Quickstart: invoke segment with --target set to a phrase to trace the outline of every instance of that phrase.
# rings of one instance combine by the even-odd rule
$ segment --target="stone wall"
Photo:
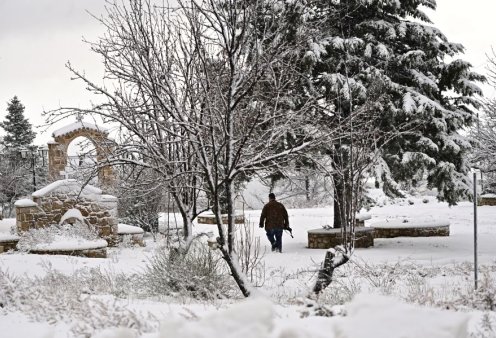
[[[107,258],[107,252],[106,248],[101,248],[99,249],[76,250],[71,251],[55,250],[31,250],[30,253],[44,255],[64,255],[77,256],[91,258]]]
[[[21,200],[16,202],[16,223],[18,233],[34,228],[44,227],[59,224],[61,219],[66,212],[71,209],[78,209],[90,227],[94,227],[102,238],[106,239],[109,245],[114,245],[118,242],[117,227],[118,222],[117,213],[117,198],[110,195],[101,195],[101,190],[90,186],[79,189],[74,188],[78,184],[73,180],[62,180],[54,183],[34,193],[32,200]],[[82,195],[82,191],[87,193]],[[69,218],[68,223],[72,222]]]
[[[397,228],[385,227],[374,226],[375,230],[375,238],[384,238],[407,237],[428,237],[445,236],[449,236],[450,232],[449,225],[441,225],[437,226],[431,226],[427,227],[423,226],[415,227],[416,226],[408,227],[401,227]]]
[[[334,247],[342,244],[342,238],[341,229],[316,229],[308,231],[308,248],[321,249],[326,249]],[[374,245],[374,229],[361,227],[359,228],[355,228],[355,237],[356,235],[355,246],[357,248],[366,248]]]

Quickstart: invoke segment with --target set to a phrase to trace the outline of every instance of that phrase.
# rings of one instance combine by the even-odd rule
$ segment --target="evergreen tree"
[[[16,96],[7,105],[7,114],[4,122],[0,123],[6,134],[0,141],[2,158],[0,160],[0,205],[3,215],[7,217],[11,217],[14,207],[14,202],[21,197],[27,195],[35,188],[32,182],[33,170],[35,170],[37,184],[44,184],[46,181],[46,170],[43,168],[37,168],[36,163],[30,158],[22,159],[19,148],[24,147],[29,147],[35,138],[35,134],[32,130],[32,126],[24,116],[24,107]]]
[[[7,112],[6,119],[0,123],[0,126],[5,130],[6,134],[2,141],[3,145],[8,148],[19,147],[23,147],[31,145],[36,135],[33,131],[30,123],[24,116],[24,110],[25,108],[16,96],[7,104]]]
[[[412,184],[417,180],[427,177],[429,187],[438,189],[438,198],[453,204],[461,197],[469,193],[466,155],[471,146],[467,139],[458,132],[473,121],[473,115],[470,106],[479,106],[473,95],[482,93],[473,81],[485,81],[484,77],[470,71],[471,64],[455,57],[463,51],[463,46],[450,42],[431,22],[420,6],[436,9],[435,0],[342,0],[318,2],[302,11],[299,20],[304,21],[311,33],[308,50],[304,51],[303,62],[309,74],[309,83],[306,89],[320,102],[320,106],[332,112],[329,123],[348,118],[366,109],[380,117],[369,120],[382,132],[392,134],[400,130],[402,125],[408,124],[408,132],[402,132],[391,141],[376,146],[382,152],[379,161],[379,175],[390,194],[398,193],[395,182],[406,182]],[[326,151],[334,157],[336,163],[349,161],[350,140],[342,139],[339,143],[328,146]],[[340,198],[343,175],[334,177],[335,185],[335,200]],[[340,227],[340,221],[335,216],[335,227]]]

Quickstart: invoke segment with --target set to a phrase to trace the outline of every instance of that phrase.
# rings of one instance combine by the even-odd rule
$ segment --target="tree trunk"
[[[344,187],[343,177],[339,174],[333,174],[334,194],[334,205],[333,203],[334,215],[333,228],[342,228],[344,224],[345,217],[344,206],[346,202],[345,196]]]
[[[242,293],[245,297],[249,297],[251,293],[247,286],[247,282],[241,270],[237,261],[237,255],[231,254],[227,251],[225,246],[220,246],[221,251],[224,259],[227,263],[230,269],[232,275],[237,285]]]
[[[234,186],[232,180],[228,180],[226,183],[227,214],[228,222],[227,228],[227,232],[228,250],[229,254],[232,254],[234,250],[234,225],[235,227],[234,216],[235,211],[234,202]]]
[[[335,261],[336,259],[335,250],[328,250],[325,257],[324,262],[320,270],[319,270],[317,279],[313,289],[313,292],[318,295],[322,291],[332,282],[333,273],[335,269],[349,261],[349,255],[342,255],[339,260]]]
[[[308,175],[306,175],[305,178],[305,186],[306,200],[309,201],[310,201],[310,179]]]

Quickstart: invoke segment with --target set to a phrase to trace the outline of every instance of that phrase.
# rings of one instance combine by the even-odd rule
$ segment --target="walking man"
[[[289,228],[289,224],[288,215],[287,211],[283,204],[277,202],[274,194],[270,192],[269,197],[269,201],[263,208],[262,213],[260,219],[259,227],[262,228],[265,226],[266,234],[272,246],[272,251],[282,252],[282,239],[283,229]]]

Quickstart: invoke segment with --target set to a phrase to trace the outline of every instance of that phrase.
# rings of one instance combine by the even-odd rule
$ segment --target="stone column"
[[[16,214],[16,222],[17,232],[20,233],[24,231],[28,231],[30,229],[44,226],[46,224],[41,224],[42,221],[40,216],[43,212],[39,207],[37,203],[29,199],[22,199],[15,202]]]
[[[57,142],[50,142],[48,145],[49,165],[49,169],[48,171],[49,175],[49,179],[51,182],[59,180],[64,178],[61,172],[64,172],[67,162],[67,157],[65,147],[65,145]]]

